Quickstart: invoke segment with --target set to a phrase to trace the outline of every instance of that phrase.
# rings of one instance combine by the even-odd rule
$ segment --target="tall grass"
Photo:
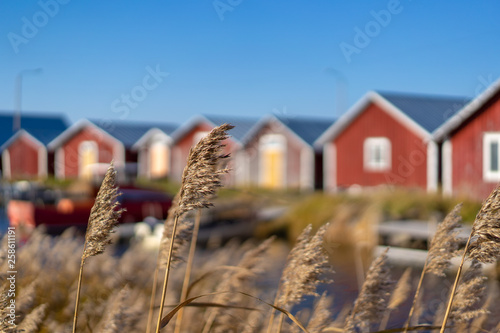
[[[315,228],[309,225],[303,228],[291,249],[274,237],[262,241],[250,240],[243,242],[232,240],[207,249],[195,249],[189,214],[211,205],[224,173],[222,145],[230,126],[226,125],[216,129],[192,149],[179,193],[165,227],[159,256],[139,244],[132,244],[118,257],[109,250],[113,227],[120,212],[116,201],[117,191],[113,166],[109,169],[93,208],[85,240],[69,229],[62,236],[50,237],[38,228],[27,243],[17,249],[18,272],[16,283],[17,318],[9,324],[9,285],[4,275],[0,282],[0,332],[17,332],[137,332],[148,330],[153,312],[148,313],[148,302],[158,317],[156,331],[161,332],[266,332],[388,332],[422,330],[446,330],[466,332],[493,332],[499,328],[499,313],[498,282],[493,276],[485,277],[482,263],[496,261],[500,252],[500,201],[498,189],[487,199],[477,215],[469,241],[463,251],[463,258],[448,300],[440,296],[448,289],[445,278],[421,282],[425,273],[448,277],[451,269],[450,261],[454,258],[461,243],[455,235],[460,223],[460,206],[455,207],[439,226],[430,247],[419,284],[413,280],[409,270],[398,277],[391,265],[391,248],[374,259],[373,225],[383,216],[366,197],[359,197],[345,206],[346,197],[333,198],[337,205],[321,204],[315,208],[323,211],[313,214],[321,223]],[[360,287],[355,300],[335,299],[329,294],[332,272],[329,262],[344,255],[352,265],[360,267],[352,279],[358,278]],[[165,274],[162,291],[151,293],[154,269]],[[0,258],[0,272],[8,272],[5,252],[7,248],[4,238]],[[426,298],[410,297],[411,291],[425,292]],[[187,264],[183,259],[188,248],[191,249]],[[301,212],[301,224],[307,220],[307,213]],[[407,308],[414,302],[415,314]],[[461,277],[465,262],[470,264]],[[358,265],[355,258],[363,256]]]

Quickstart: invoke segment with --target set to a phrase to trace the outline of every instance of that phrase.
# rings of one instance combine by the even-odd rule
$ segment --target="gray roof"
[[[219,126],[226,123],[236,126],[228,133],[237,140],[241,142],[244,138],[249,132],[252,127],[258,122],[258,118],[247,117],[231,116],[215,115],[203,114],[202,116],[210,122],[216,126]]]
[[[89,120],[94,124],[118,140],[123,143],[126,148],[130,148],[147,132],[154,128],[158,128],[170,136],[178,126],[176,124],[168,123],[149,123],[126,121],[112,121],[106,122],[99,120]]]
[[[298,116],[275,116],[278,120],[286,126],[293,132],[296,134],[308,144],[312,146],[317,139],[336,121],[332,118],[321,118]]]
[[[437,128],[447,121],[451,117],[463,108],[470,100],[470,98],[462,97],[437,96],[429,95],[422,95],[402,93],[386,92],[377,91],[377,93],[403,112],[423,128],[430,133],[434,132]]]
[[[62,115],[57,114],[37,113],[25,113],[24,111],[21,115],[20,127],[31,135],[43,144],[46,145],[52,140],[66,130],[68,126],[66,118]],[[0,146],[4,145],[8,140],[16,134],[17,130],[13,130],[14,114],[15,113],[7,111],[2,111],[0,114]]]

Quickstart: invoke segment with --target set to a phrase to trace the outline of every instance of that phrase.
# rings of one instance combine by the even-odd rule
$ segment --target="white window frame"
[[[488,132],[483,134],[483,180],[489,182],[495,182],[500,181],[500,132]],[[490,168],[492,160],[491,152],[490,148],[491,144],[497,142],[497,169],[499,170],[494,171]]]
[[[368,171],[387,171],[391,169],[391,143],[389,139],[385,137],[369,137],[364,140],[363,149],[363,161],[364,169]],[[375,147],[379,147],[381,154],[381,161],[374,161],[372,158],[372,153]]]

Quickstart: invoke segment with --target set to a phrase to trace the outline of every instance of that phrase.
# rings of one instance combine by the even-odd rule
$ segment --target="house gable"
[[[489,99],[476,104],[477,108],[474,113],[470,113],[467,118],[460,123],[450,128],[450,132],[446,136],[446,144],[450,146],[450,153],[446,157],[448,160],[442,163],[448,165],[448,169],[452,173],[448,177],[448,182],[446,185],[449,194],[462,195],[477,199],[481,199],[488,196],[492,189],[496,187],[500,179],[499,177],[488,175],[488,170],[491,166],[491,158],[490,153],[492,141],[487,139],[500,136],[500,91],[496,91],[496,93],[489,95]]]
[[[427,184],[426,172],[427,154],[426,142],[420,133],[409,130],[408,124],[402,124],[400,119],[394,117],[394,112],[388,112],[377,100],[366,105],[364,109],[359,111],[357,117],[353,117],[349,123],[335,138],[330,144],[334,144],[336,155],[336,187],[349,187],[354,185],[367,186],[374,186],[382,184],[426,188]],[[389,142],[390,152],[390,166],[379,170],[367,168],[366,140],[375,138]]]
[[[2,168],[4,173],[4,177],[12,179],[20,179],[46,177],[47,175],[47,152],[45,146],[33,136],[24,130],[20,130],[2,146]]]

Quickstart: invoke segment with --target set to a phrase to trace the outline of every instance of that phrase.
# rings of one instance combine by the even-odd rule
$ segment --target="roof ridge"
[[[433,99],[462,99],[471,100],[472,98],[473,97],[462,95],[457,95],[439,94],[431,93],[409,92],[396,91],[378,90],[372,90],[376,93],[382,96],[387,95],[406,97],[422,98]]]

